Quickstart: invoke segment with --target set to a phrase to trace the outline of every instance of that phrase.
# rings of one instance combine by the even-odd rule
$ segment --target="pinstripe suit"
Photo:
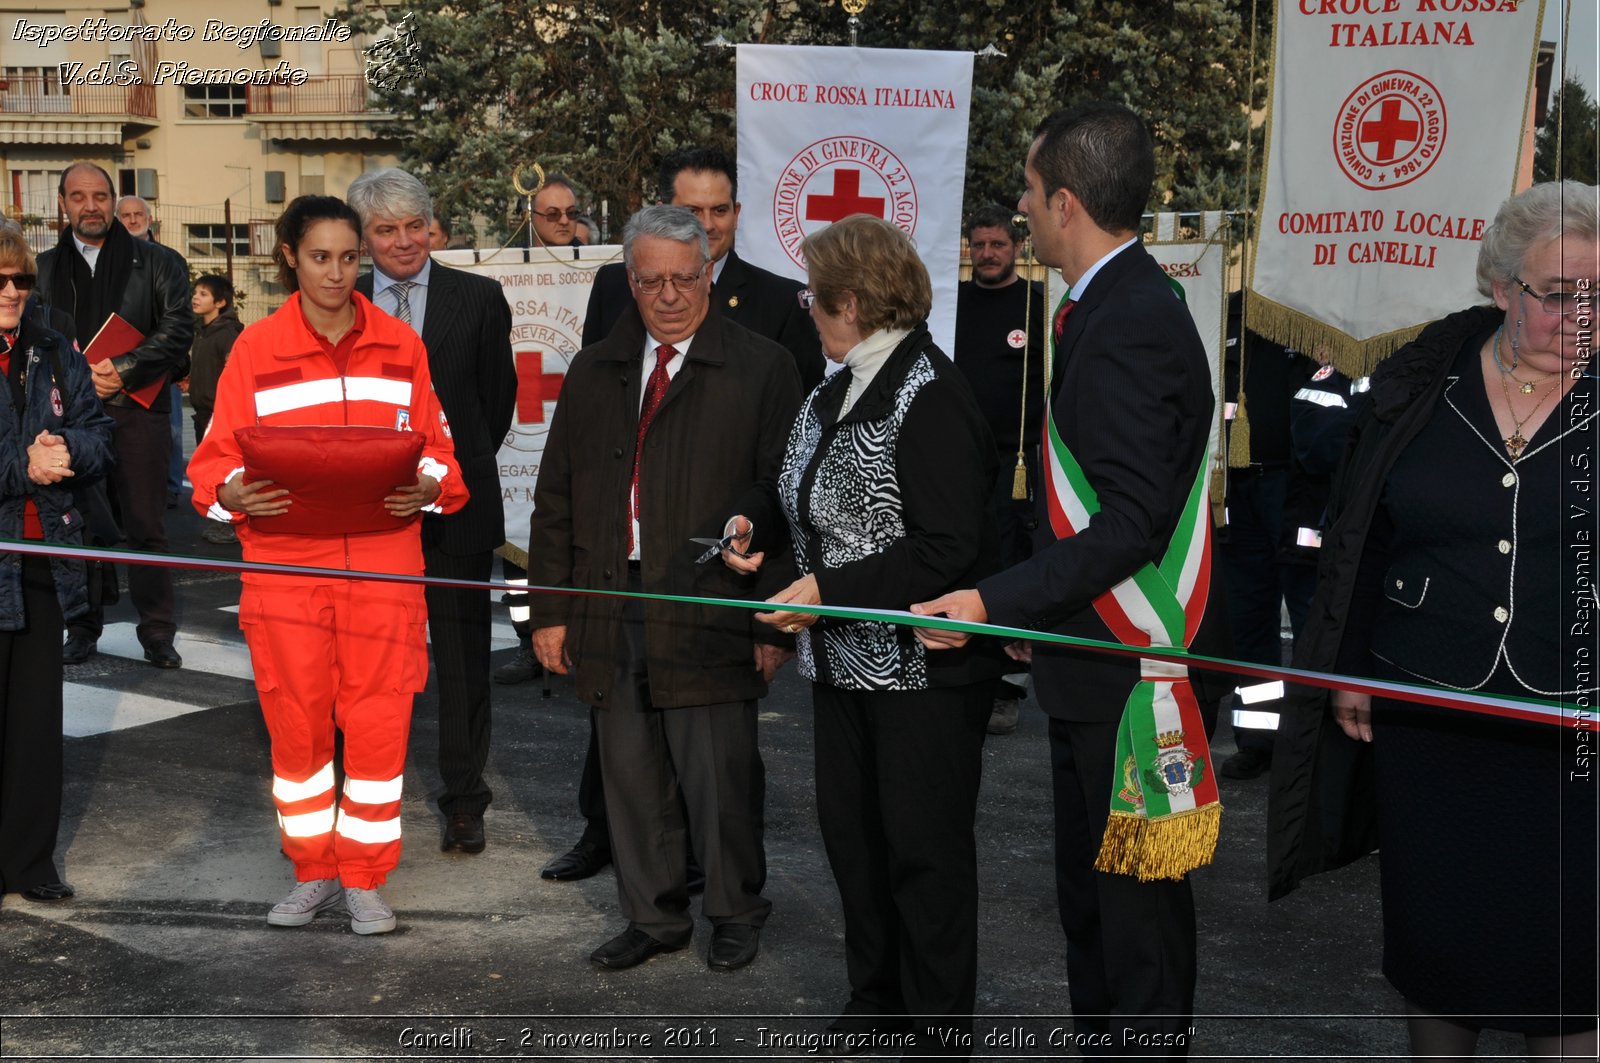
[[[517,385],[510,342],[511,312],[498,282],[434,262],[430,268],[421,336],[427,351],[435,389],[453,431],[457,460],[471,498],[458,514],[424,517],[422,538],[427,576],[485,581],[490,578],[494,550],[505,541],[503,508],[496,454],[511,425]],[[486,591],[427,588],[430,633],[437,671],[439,727],[439,766],[445,789],[438,802],[444,814],[481,814],[493,796],[482,778],[492,733],[489,686],[490,596]],[[374,286],[370,272],[359,279],[357,289],[370,298]]]

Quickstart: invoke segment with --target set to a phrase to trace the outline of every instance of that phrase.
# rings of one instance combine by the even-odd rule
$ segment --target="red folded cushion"
[[[391,530],[407,525],[417,517],[399,518],[388,512],[382,500],[398,487],[415,483],[424,440],[420,434],[379,427],[335,426],[249,426],[233,433],[242,453],[246,482],[268,479],[290,491],[290,508],[282,515],[249,518],[251,530],[267,533],[306,535],[352,534]]]

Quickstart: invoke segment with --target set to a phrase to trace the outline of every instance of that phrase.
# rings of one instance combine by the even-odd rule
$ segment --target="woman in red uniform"
[[[359,260],[359,217],[336,197],[303,196],[293,201],[277,223],[279,281],[294,292],[280,310],[241,333],[218,386],[212,423],[189,466],[196,508],[209,518],[234,523],[247,561],[422,575],[419,512],[454,512],[466,501],[446,421],[434,393],[425,349],[414,331],[354,292]],[[259,697],[272,740],[273,792],[284,850],[294,863],[299,886],[267,914],[271,926],[305,926],[321,910],[344,903],[356,934],[384,933],[396,927],[394,914],[375,892],[400,858],[401,788],[413,695],[424,688],[427,668],[423,587],[318,575],[244,574],[239,619],[249,645]],[[404,523],[383,531],[282,534],[268,518],[286,516],[296,504],[296,483],[247,482],[237,429],[255,426],[369,426],[419,432],[425,440],[414,483],[394,488],[381,505]],[[335,794],[335,728],[343,732],[343,798]],[[352,475],[368,463],[368,454],[350,453]]]

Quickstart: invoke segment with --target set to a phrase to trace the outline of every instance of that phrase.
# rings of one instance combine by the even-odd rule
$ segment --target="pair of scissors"
[[[691,537],[690,541],[697,544],[707,546],[706,552],[696,559],[696,564],[705,564],[720,556],[721,551],[727,550],[738,557],[746,559],[749,555],[738,550],[732,543],[737,539],[744,538],[753,534],[753,523],[742,532],[725,536],[719,539],[703,537]]]

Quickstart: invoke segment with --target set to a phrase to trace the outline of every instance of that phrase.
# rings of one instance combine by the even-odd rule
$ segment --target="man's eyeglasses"
[[[1541,294],[1533,289],[1520,278],[1513,276],[1513,281],[1528,295],[1539,301],[1545,313],[1563,317],[1572,316],[1577,310],[1581,300],[1587,302],[1593,298],[1592,292],[1562,291],[1553,291]]]
[[[34,289],[38,276],[34,273],[17,272],[15,273],[0,273],[0,291],[4,290],[9,284],[14,284],[19,293],[24,293]]]
[[[816,300],[816,295],[808,288],[802,289],[796,293],[797,300],[801,308],[810,311]]]
[[[638,273],[630,271],[631,277],[640,291],[648,295],[659,294],[669,279],[678,292],[687,294],[695,291],[704,273],[690,274],[675,274],[653,277],[641,277]]]
[[[556,223],[564,218],[569,221],[575,221],[581,214],[580,210],[576,207],[564,209],[556,208],[535,212],[549,223]]]

